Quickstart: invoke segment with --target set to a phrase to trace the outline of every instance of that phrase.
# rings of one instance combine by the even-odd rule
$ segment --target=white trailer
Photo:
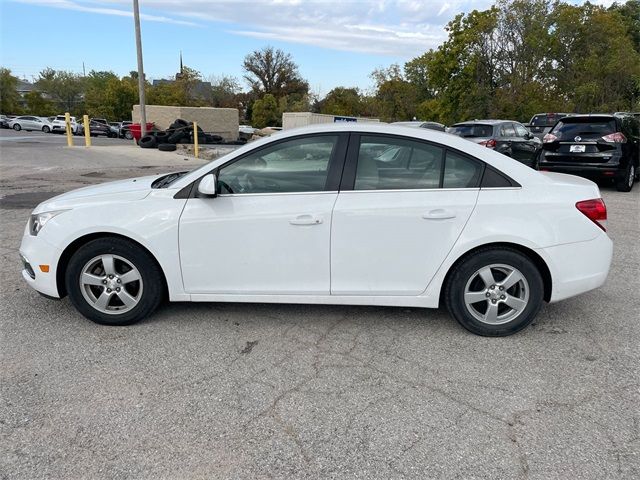
[[[282,118],[282,125],[284,130],[301,127],[309,125],[327,123],[350,122],[378,122],[381,120],[373,118],[355,117],[332,115],[312,113],[313,112],[284,112]]]

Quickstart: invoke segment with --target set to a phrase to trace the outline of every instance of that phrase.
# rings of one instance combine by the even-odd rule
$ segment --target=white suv
[[[65,115],[58,115],[53,119],[52,123],[51,132],[66,132],[65,121]],[[79,132],[79,125],[76,121],[76,118],[72,116],[70,120],[71,129],[72,133],[77,135]]]

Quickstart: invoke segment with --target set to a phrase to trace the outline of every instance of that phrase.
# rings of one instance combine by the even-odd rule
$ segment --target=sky
[[[366,90],[373,86],[369,74],[377,68],[405,62],[442,43],[446,36],[444,27],[456,14],[490,7],[491,0],[140,0],[141,23],[145,72],[148,79],[171,78],[178,71],[180,50],[186,65],[201,72],[204,78],[233,75],[242,81],[242,60],[249,52],[270,45],[290,53],[313,92],[322,96],[336,86],[356,87]],[[122,76],[137,68],[132,7],[132,0],[0,0],[0,64],[21,78],[33,80],[44,67],[78,72],[96,70],[110,70]],[[597,0],[591,3],[611,4],[613,0]]]

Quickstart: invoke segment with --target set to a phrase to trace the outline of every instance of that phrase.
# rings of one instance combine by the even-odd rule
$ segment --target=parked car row
[[[611,178],[619,191],[627,192],[631,190],[635,181],[640,179],[640,113],[617,112],[613,114],[598,114],[580,115],[565,113],[543,113],[534,115],[528,125],[509,120],[476,120],[457,123],[449,127],[433,122],[412,121],[408,122],[395,122],[394,125],[417,127],[445,131],[499,152],[535,169],[580,175],[594,180]]]
[[[28,115],[16,116],[0,115],[0,128],[10,128],[18,131],[22,130],[29,131],[41,131],[45,133],[64,133],[66,130],[66,122],[65,115],[60,115],[49,117],[43,117]],[[105,119],[101,118],[92,118],[89,122],[90,136],[96,136],[103,135],[108,137],[133,139],[133,137],[128,127],[133,123],[131,121],[113,122],[109,122]],[[75,135],[84,135],[84,123],[71,116],[70,119],[70,126],[71,132]]]

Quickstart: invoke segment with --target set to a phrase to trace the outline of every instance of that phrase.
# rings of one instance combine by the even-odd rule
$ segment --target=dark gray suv
[[[484,146],[491,148],[498,152],[513,158],[528,166],[534,167],[539,152],[542,146],[541,140],[537,138],[521,123],[508,120],[475,120],[455,124],[449,128],[448,132],[462,137]]]
[[[610,178],[614,180],[618,191],[629,192],[640,173],[640,120],[630,114],[592,114],[569,116],[560,120],[544,138],[539,163],[539,170],[555,171],[574,174],[594,179],[603,178]]]

